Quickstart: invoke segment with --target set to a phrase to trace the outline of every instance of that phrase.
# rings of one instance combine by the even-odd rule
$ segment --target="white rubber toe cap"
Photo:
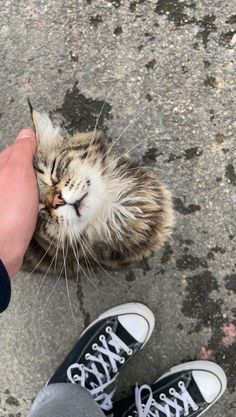
[[[149,331],[149,325],[146,319],[139,315],[135,314],[125,314],[127,315],[118,316],[118,320],[120,323],[132,337],[140,343],[144,343],[147,338]]]
[[[199,370],[200,371],[195,370],[192,374],[195,381],[203,397],[208,404],[213,403],[215,399],[219,396],[222,390],[222,385],[220,380],[217,376],[210,372]]]

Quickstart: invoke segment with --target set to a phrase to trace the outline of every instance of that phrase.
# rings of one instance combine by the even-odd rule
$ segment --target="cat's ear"
[[[29,103],[33,122],[36,134],[36,138],[38,143],[43,147],[53,146],[57,144],[62,138],[59,126],[54,127],[48,115],[44,112],[39,112],[32,108],[31,104]]]

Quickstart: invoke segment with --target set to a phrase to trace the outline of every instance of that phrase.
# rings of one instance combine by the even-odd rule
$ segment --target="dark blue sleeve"
[[[4,311],[8,306],[10,301],[11,295],[11,285],[9,277],[5,267],[1,260],[0,261],[0,313]]]

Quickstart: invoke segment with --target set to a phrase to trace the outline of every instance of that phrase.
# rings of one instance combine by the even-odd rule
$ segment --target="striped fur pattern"
[[[70,275],[75,274],[78,268],[81,272],[97,264],[107,268],[119,268],[129,266],[147,257],[160,248],[169,236],[173,220],[173,213],[170,193],[154,174],[130,159],[116,154],[107,144],[106,139],[101,132],[78,133],[72,136],[63,135],[58,127],[54,128],[48,116],[34,111],[33,115],[38,143],[38,148],[34,163],[39,187],[40,200],[38,220],[35,232],[25,259],[25,267],[31,270],[40,262],[37,269],[44,272],[49,269],[60,275],[64,269]]]

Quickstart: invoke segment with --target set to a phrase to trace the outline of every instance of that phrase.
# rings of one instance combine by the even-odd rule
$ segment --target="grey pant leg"
[[[103,413],[97,404],[86,389],[76,384],[66,383],[59,383],[55,384],[52,384],[45,387],[38,394],[33,404],[28,417],[104,417]]]

